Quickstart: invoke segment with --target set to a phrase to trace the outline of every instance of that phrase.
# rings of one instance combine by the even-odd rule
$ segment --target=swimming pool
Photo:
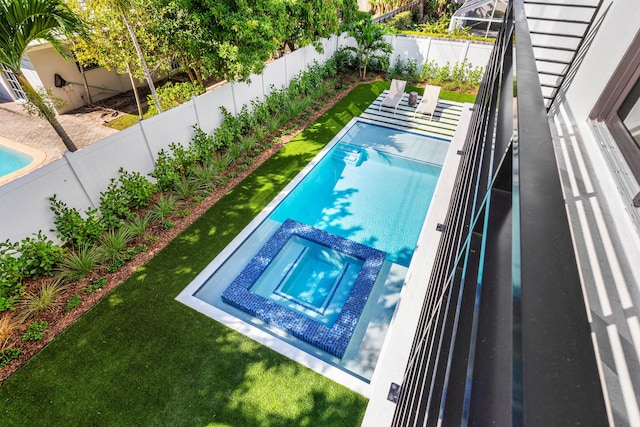
[[[224,322],[231,316],[275,336],[301,350],[366,381],[370,379],[390,321],[449,146],[449,141],[354,120],[318,156],[178,297],[180,301]],[[282,230],[292,227],[299,231]]]
[[[28,165],[33,161],[33,157],[29,155],[13,150],[2,145],[0,145],[0,177],[7,175],[16,171]]]

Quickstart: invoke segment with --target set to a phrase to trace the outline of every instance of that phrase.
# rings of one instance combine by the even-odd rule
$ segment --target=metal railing
[[[455,425],[607,425],[607,418],[574,254],[543,100],[522,0],[515,0],[510,3],[479,91],[461,161],[447,216],[408,364],[398,398],[392,426]],[[514,109],[513,62],[517,63],[517,116]]]

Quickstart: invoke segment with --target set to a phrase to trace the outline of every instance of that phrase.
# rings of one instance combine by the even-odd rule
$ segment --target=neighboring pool
[[[183,302],[225,323],[229,314],[365,381],[370,380],[400,293],[404,279],[432,198],[450,141],[353,120],[323,151],[177,298]]]
[[[28,165],[33,161],[33,157],[29,155],[13,150],[2,145],[0,145],[0,177],[7,175],[20,169]]]

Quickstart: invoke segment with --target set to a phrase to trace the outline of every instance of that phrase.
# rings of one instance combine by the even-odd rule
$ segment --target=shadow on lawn
[[[270,426],[359,426],[366,406],[366,399],[179,303],[174,298],[316,154],[354,114],[358,115],[375,97],[375,86],[389,83],[378,82],[355,90],[321,118],[322,125],[308,129],[246,179],[140,269],[53,341],[0,387],[0,411],[4,425],[57,425],[61,419],[69,425],[169,425]]]

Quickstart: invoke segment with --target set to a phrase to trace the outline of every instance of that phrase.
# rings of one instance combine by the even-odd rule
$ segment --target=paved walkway
[[[44,152],[46,156],[41,165],[53,162],[61,157],[67,149],[49,123],[36,116],[31,116],[24,110],[23,106],[14,102],[0,102],[0,136],[15,142],[20,143]],[[77,147],[82,148],[119,131],[104,126],[103,111],[98,109],[90,113],[64,114],[58,116],[59,121]]]

